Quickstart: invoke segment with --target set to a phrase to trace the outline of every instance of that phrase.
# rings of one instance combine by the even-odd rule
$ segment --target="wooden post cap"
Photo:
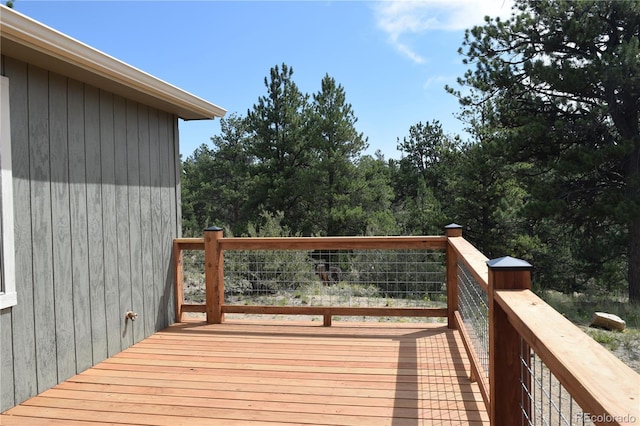
[[[451,237],[458,237],[462,236],[462,226],[454,223],[453,223],[446,226],[445,227],[445,232],[446,236]]]

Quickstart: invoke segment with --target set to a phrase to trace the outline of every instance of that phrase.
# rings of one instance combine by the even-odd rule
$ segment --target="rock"
[[[626,325],[625,321],[616,315],[602,312],[595,312],[592,317],[591,327],[599,327],[611,330],[623,331]]]

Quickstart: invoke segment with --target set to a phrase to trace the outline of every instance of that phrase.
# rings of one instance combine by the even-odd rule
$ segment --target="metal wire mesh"
[[[484,290],[470,272],[464,263],[458,262],[458,309],[463,320],[465,328],[469,335],[487,379],[489,374],[489,334],[488,311],[488,296]]]
[[[290,250],[228,250],[224,252],[225,303],[282,306],[399,307],[446,307],[445,257],[443,252],[431,250],[372,250],[338,250],[320,251]]]
[[[560,426],[593,425],[591,416],[583,411],[535,352],[531,350],[521,337],[520,350],[520,372],[522,425],[556,425]]]
[[[204,250],[182,250],[183,278],[183,282],[184,302],[190,304],[206,304],[205,287],[205,275],[204,254]]]

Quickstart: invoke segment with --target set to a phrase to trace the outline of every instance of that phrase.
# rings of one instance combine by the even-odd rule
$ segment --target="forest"
[[[446,131],[436,119],[416,123],[397,139],[400,159],[386,159],[384,153],[366,154],[368,138],[357,130],[357,115],[347,100],[346,89],[327,73],[314,94],[302,93],[295,84],[293,68],[285,63],[271,67],[264,81],[266,91],[244,115],[234,113],[221,121],[221,132],[182,161],[183,235],[200,237],[205,226],[223,226],[227,236],[441,235],[447,223],[462,224],[465,236],[489,258],[508,255],[524,259],[534,265],[533,281],[538,288],[573,293],[622,295],[631,302],[640,303],[640,2],[517,0],[510,20],[486,18],[485,24],[468,30],[459,51],[470,70],[457,80],[462,89],[444,88],[460,100],[460,115],[470,136],[467,141]]]

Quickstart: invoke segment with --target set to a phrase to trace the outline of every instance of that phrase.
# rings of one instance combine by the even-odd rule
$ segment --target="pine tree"
[[[183,227],[186,235],[199,235],[205,227],[213,225],[229,227],[233,234],[238,235],[246,232],[246,223],[253,218],[249,205],[249,194],[251,190],[254,160],[249,151],[250,143],[245,120],[237,115],[233,114],[226,118],[221,119],[221,134],[211,138],[213,147],[203,144],[189,157],[183,162],[182,191],[183,215]]]
[[[314,163],[315,185],[315,205],[313,219],[319,225],[318,232],[324,235],[348,235],[354,233],[352,197],[358,186],[355,163],[367,145],[366,138],[356,130],[355,125],[357,121],[351,105],[346,102],[346,94],[343,87],[327,74],[321,82],[321,90],[313,96],[310,135],[312,145],[318,160]]]
[[[528,211],[539,219],[554,217],[573,228],[581,239],[579,256],[596,268],[616,256],[628,264],[629,299],[640,303],[640,3],[636,1],[591,1],[517,0],[511,20],[487,19],[487,24],[468,30],[461,52],[476,66],[458,81],[472,90],[470,94],[456,93],[466,109],[488,108],[489,125],[502,131],[504,159],[531,165],[528,177],[532,199]]]
[[[274,216],[279,212],[285,212],[284,224],[295,233],[309,234],[310,229],[304,229],[305,215],[312,208],[313,200],[309,191],[313,184],[310,171],[313,155],[308,136],[307,119],[309,112],[309,96],[302,93],[293,80],[293,69],[285,64],[271,68],[269,80],[265,77],[264,83],[267,89],[267,95],[261,96],[247,115],[248,125],[253,135],[252,153],[256,159],[256,185],[250,197],[256,211],[265,211]]]

